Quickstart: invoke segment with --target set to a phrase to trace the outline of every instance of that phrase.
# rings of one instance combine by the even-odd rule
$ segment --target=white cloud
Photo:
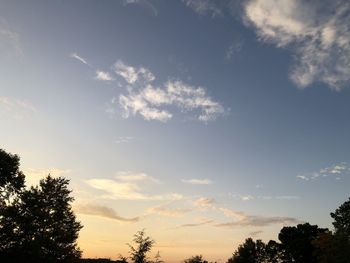
[[[37,185],[38,184],[40,180],[44,178],[50,174],[53,177],[59,177],[66,174],[70,173],[72,171],[69,169],[64,169],[52,167],[53,168],[27,168],[23,170],[23,171],[25,175],[25,179],[27,186]]]
[[[77,54],[78,53],[74,53],[70,54],[70,57],[75,59],[86,65],[90,66],[86,59],[85,59]]]
[[[132,218],[128,218],[122,217],[117,214],[114,209],[102,205],[94,204],[78,204],[74,206],[74,210],[79,214],[81,214],[97,216],[110,219],[115,220],[119,222],[131,223],[138,222],[140,218],[136,217]]]
[[[127,83],[132,84],[137,83],[135,82],[140,81],[151,82],[155,80],[155,76],[147,69],[143,67],[141,67],[138,69],[128,65],[126,65],[123,61],[119,60],[114,64],[114,70],[116,74],[124,78]]]
[[[144,186],[147,181],[151,183],[159,183],[159,181],[155,179],[144,174],[140,173],[120,172],[122,173],[117,174],[115,179],[106,179],[96,178],[87,180],[86,183],[93,188],[101,191],[104,193],[100,198],[123,200],[179,200],[183,199],[183,195],[176,193],[150,194],[143,191],[140,185]]]
[[[297,175],[296,177],[301,180],[303,180],[308,181],[309,179],[309,178],[303,175]]]
[[[143,67],[137,68],[127,65],[119,60],[114,64],[115,73],[126,81],[128,89],[128,94],[120,94],[119,99],[113,98],[112,103],[118,102],[123,110],[123,117],[126,118],[139,114],[146,120],[156,120],[166,122],[174,116],[170,111],[174,106],[180,109],[182,113],[193,111],[197,113],[196,118],[201,121],[206,122],[214,120],[220,115],[224,114],[225,110],[221,104],[211,99],[206,93],[205,89],[201,87],[196,87],[185,83],[179,80],[173,81],[168,81],[159,87],[153,84],[155,77],[149,70]]]
[[[244,195],[246,196],[241,196],[241,200],[244,201],[248,201],[256,199],[252,196],[250,195]]]
[[[318,171],[303,175],[297,175],[296,178],[302,180],[306,181],[319,179],[319,178],[331,176],[337,176],[337,178],[341,178],[338,176],[344,176],[342,175],[350,174],[350,168],[347,164],[346,162],[340,162],[342,163],[335,164],[331,166],[323,168]],[[335,179],[338,180],[340,179]]]
[[[296,62],[290,74],[291,79],[300,87],[306,87],[315,82],[322,82],[334,89],[340,90],[350,83],[350,22],[350,3],[342,0],[338,1],[323,1],[279,0],[248,0],[244,7],[246,23],[255,27],[258,35],[261,40],[273,43],[278,47],[288,47],[295,52]]]
[[[202,15],[210,15],[213,17],[219,16],[222,15],[222,11],[221,11],[220,7],[217,6],[217,1],[207,0],[182,0],[185,4],[187,6],[194,10],[197,14]]]
[[[111,75],[107,72],[102,71],[98,70],[96,72],[96,77],[94,77],[98,80],[105,81],[110,81],[114,80]]]
[[[212,184],[212,181],[208,179],[182,179],[181,181],[184,183],[196,185],[208,185]]]
[[[2,96],[1,98],[0,96],[0,114],[2,113],[6,115],[10,115],[16,119],[23,119],[29,115],[33,113],[36,113],[37,111],[36,107],[31,103],[25,100],[18,99],[7,97]]]
[[[342,174],[348,170],[347,164],[344,161],[343,163],[332,165],[334,166],[324,168],[319,171],[319,173],[324,175],[333,174],[331,175],[338,174]]]

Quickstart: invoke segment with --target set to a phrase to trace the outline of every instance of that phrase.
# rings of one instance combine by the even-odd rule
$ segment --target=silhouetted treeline
[[[81,226],[72,210],[71,204],[74,200],[68,187],[69,181],[62,177],[54,178],[49,175],[40,181],[39,185],[27,188],[25,184],[25,176],[19,169],[19,157],[0,149],[0,263],[91,263],[164,263],[159,253],[155,255],[153,260],[147,256],[156,242],[145,234],[144,230],[139,231],[134,235],[133,244],[129,244],[129,257],[124,257],[120,255],[120,259],[115,261],[108,259],[80,259],[81,252],[76,243]],[[278,236],[279,241],[270,240],[266,244],[261,240],[254,240],[248,237],[234,252],[232,256],[226,263],[350,263],[350,198],[331,214],[333,221],[334,231],[306,223],[295,226],[287,226],[282,228]],[[200,254],[184,260],[183,263],[208,263]]]
[[[294,226],[283,227],[278,236],[279,242],[272,240],[266,243],[260,240],[255,241],[251,238],[247,238],[244,243],[239,246],[227,263],[318,263],[346,263],[350,262],[350,199],[338,208],[331,216],[334,220],[333,222],[334,230],[333,232],[325,228],[320,228],[316,225],[311,225],[307,223]]]
[[[103,258],[99,258],[97,259],[80,259],[79,263],[126,263],[122,260],[118,260],[114,261],[110,259]]]

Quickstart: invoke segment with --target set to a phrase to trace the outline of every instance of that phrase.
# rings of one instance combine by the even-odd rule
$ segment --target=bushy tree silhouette
[[[261,240],[257,240],[256,242],[251,238],[247,238],[244,243],[240,245],[234,253],[231,259],[229,259],[229,262],[234,263],[260,263],[267,262],[266,259],[267,258],[266,251],[266,246]]]
[[[24,176],[19,170],[19,158],[15,155],[6,154],[6,152],[1,151],[0,161],[1,181],[2,182],[1,195],[7,198],[7,201],[2,201],[0,209],[0,262],[29,262],[42,263],[74,262],[79,258],[81,253],[77,246],[76,242],[81,225],[77,220],[72,210],[71,203],[73,199],[71,192],[68,188],[69,180],[62,178],[54,178],[49,175],[44,179],[40,181],[40,185],[26,189],[24,186]]]
[[[347,237],[350,241],[350,197],[349,200],[343,203],[340,207],[335,210],[335,212],[330,214],[331,216],[334,220],[333,225],[335,229],[335,234],[341,235]]]
[[[184,260],[184,263],[208,263],[208,261],[204,260],[202,255],[196,255],[194,256],[193,256],[190,258]]]

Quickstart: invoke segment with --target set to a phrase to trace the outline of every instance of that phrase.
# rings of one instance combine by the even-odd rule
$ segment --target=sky
[[[332,229],[330,213],[349,198],[350,168],[350,3],[345,0],[308,1],[296,0],[185,0],[173,1],[151,0],[30,0],[0,0],[0,148],[19,155],[28,186],[35,184],[48,174],[69,178],[74,200],[73,209],[83,225],[78,242],[84,257],[109,257],[115,259],[128,253],[127,243],[137,231],[144,229],[156,242],[151,257],[158,251],[166,262],[178,262],[200,253],[209,261],[226,262],[238,245],[248,237],[265,241],[278,238],[279,230],[284,226],[307,222]]]

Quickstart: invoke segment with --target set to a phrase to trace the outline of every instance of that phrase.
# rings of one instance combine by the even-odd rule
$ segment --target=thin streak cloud
[[[70,53],[70,57],[75,59],[86,65],[90,66],[90,65],[87,61],[87,60],[80,56],[76,53],[72,53],[71,55]]]

